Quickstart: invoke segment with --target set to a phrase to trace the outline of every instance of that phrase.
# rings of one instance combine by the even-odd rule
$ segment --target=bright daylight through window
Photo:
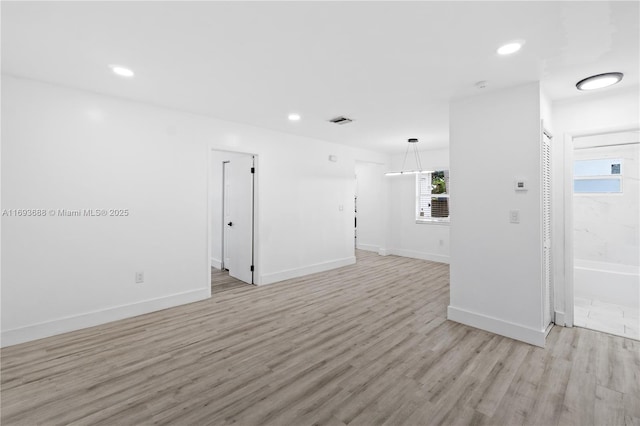
[[[426,173],[416,174],[416,220],[419,222],[440,222],[449,223],[449,170],[442,170]]]
[[[622,177],[621,173],[622,159],[602,159],[576,160],[574,163],[574,193],[622,193]]]

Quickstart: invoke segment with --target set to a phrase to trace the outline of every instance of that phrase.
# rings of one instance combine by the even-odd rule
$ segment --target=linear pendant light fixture
[[[406,142],[408,142],[406,150],[402,167],[401,171],[391,171],[384,174],[387,176],[395,176],[426,173],[431,173],[432,171],[423,170],[421,163],[420,156],[417,148],[418,138],[411,138]],[[415,157],[415,161],[417,169],[411,170],[406,170],[406,163],[410,148],[413,147],[413,152]]]

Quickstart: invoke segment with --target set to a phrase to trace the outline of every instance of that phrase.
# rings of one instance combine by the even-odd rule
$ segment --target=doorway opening
[[[356,160],[354,171],[354,207],[353,213],[354,237],[354,252],[357,262],[371,256],[376,256],[385,249],[385,222],[384,177],[383,165],[378,163]]]
[[[212,149],[210,154],[209,195],[209,247],[211,263],[212,293],[256,283],[257,274],[256,255],[256,242],[257,158],[254,154],[216,150]]]
[[[574,325],[638,340],[640,336],[639,330],[640,294],[640,218],[638,214],[640,206],[640,144],[637,131],[590,135],[573,138],[573,174],[572,179],[573,229],[567,231],[573,233],[573,285]]]

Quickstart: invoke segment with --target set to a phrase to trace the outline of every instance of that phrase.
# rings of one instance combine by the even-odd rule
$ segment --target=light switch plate
[[[509,214],[510,222],[511,223],[520,223],[520,211],[518,210],[510,210]]]

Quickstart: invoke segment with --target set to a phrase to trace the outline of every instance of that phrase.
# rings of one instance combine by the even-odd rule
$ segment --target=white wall
[[[129,217],[2,217],[2,346],[12,344],[210,297],[210,249],[206,243],[210,218],[207,209],[208,152],[211,148],[258,154],[258,236],[260,248],[256,258],[259,284],[353,263],[353,203],[355,159],[384,163],[387,157],[372,152],[109,97],[2,75],[2,209],[130,209]],[[134,272],[145,272],[145,283],[135,285]],[[327,161],[330,154],[339,156],[336,163]]]
[[[540,160],[541,144],[541,96],[538,82],[453,101],[450,108],[450,177],[452,190],[451,205],[451,277],[449,319],[538,345],[544,346],[542,265]],[[514,191],[514,181],[517,177],[526,179],[529,189],[525,192]],[[509,210],[520,210],[520,224],[510,223]]]
[[[640,97],[637,86],[625,90],[615,88],[594,94],[585,94],[579,98],[566,101],[554,102],[553,109],[554,136],[552,145],[553,167],[552,191],[553,239],[552,249],[553,255],[556,316],[557,323],[572,325],[572,319],[568,313],[573,312],[573,301],[569,296],[572,277],[572,269],[565,269],[565,264],[571,265],[573,261],[572,248],[568,247],[569,243],[565,240],[565,219],[574,216],[570,193],[566,191],[572,182],[572,147],[571,140],[573,136],[588,135],[640,127]]]
[[[360,162],[356,162],[355,171],[356,179],[357,211],[357,248],[359,249],[383,253],[386,251],[387,217],[387,204],[385,199],[386,185],[384,178],[385,169],[383,164]]]
[[[389,187],[389,224],[390,228],[388,254],[392,254],[447,263],[449,262],[449,224],[435,223],[416,223],[416,189],[415,174],[406,176],[392,176],[386,177]],[[432,170],[444,170],[449,169],[449,149],[444,149],[422,151],[419,153],[423,169]],[[392,157],[390,170],[401,170],[404,158],[404,153]],[[411,153],[407,161],[412,167],[415,161]],[[455,188],[450,190],[455,195]]]

